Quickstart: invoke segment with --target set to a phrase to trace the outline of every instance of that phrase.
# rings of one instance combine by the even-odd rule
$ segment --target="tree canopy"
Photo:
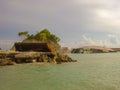
[[[46,42],[56,42],[56,43],[60,41],[60,38],[58,37],[54,34],[50,33],[48,29],[44,29],[40,31],[35,34],[29,34],[27,31],[21,32],[18,33],[19,36],[22,36],[27,37],[23,40],[34,40]]]
[[[28,32],[26,31],[22,32],[20,32],[19,31],[18,36],[27,36],[28,34]]]
[[[22,32],[19,32],[18,34],[19,38],[20,36],[23,41],[27,36],[28,38],[28,32],[26,31]]]

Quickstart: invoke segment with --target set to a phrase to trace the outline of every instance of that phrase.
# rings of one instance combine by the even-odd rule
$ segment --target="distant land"
[[[109,48],[102,46],[82,46],[84,47],[76,48],[72,49],[71,53],[80,53],[84,54],[91,53],[104,53],[115,52],[119,52],[120,50],[120,48]]]
[[[116,51],[120,52],[120,48],[110,48]]]

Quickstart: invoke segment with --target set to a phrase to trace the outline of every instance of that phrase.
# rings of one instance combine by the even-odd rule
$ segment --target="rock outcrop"
[[[76,60],[72,60],[69,56],[55,52],[54,48],[53,48],[49,45],[46,44],[48,43],[19,43],[15,44],[15,50],[17,51],[5,50],[0,50],[0,65],[14,65],[15,63],[19,64],[20,63],[27,63],[40,62],[44,62],[55,63],[59,64],[57,63],[68,62],[76,62]]]
[[[0,66],[11,65],[17,64],[15,62],[8,58],[4,58],[6,59],[0,59]]]

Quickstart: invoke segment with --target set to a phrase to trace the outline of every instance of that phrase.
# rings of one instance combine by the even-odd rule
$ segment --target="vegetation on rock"
[[[50,33],[51,32],[47,29],[44,29],[40,31],[35,34],[29,34],[27,31],[21,32],[18,33],[18,36],[23,37],[24,37],[23,42],[31,40],[33,40],[41,42],[46,42],[52,45],[54,48],[59,49],[60,47],[61,46],[57,43],[60,41],[60,38],[54,34]]]
[[[17,35],[23,38],[22,42],[16,43],[14,44],[14,48],[16,48],[12,51],[4,51],[0,50],[0,66],[9,65],[14,65],[16,63],[24,63],[41,62],[54,62],[60,64],[58,63],[65,62],[76,62],[76,60],[72,60],[69,56],[65,55],[60,51],[62,50],[58,42],[60,41],[60,38],[58,37],[54,34],[50,33],[47,29],[43,29],[43,30],[38,32],[35,34],[30,34],[26,31],[17,33],[19,34]],[[36,42],[34,43],[33,41],[37,41],[37,44]],[[18,50],[20,52],[17,52],[17,48]]]
[[[60,40],[60,38],[56,36],[56,35],[49,32],[49,30],[45,29],[41,30],[43,31],[38,32],[35,34],[29,34],[27,31],[21,32],[18,33],[19,36],[23,36],[26,38],[23,40],[30,40],[35,39],[33,40],[41,41],[46,42],[44,41],[48,42],[52,42],[50,41],[55,42],[59,42]]]

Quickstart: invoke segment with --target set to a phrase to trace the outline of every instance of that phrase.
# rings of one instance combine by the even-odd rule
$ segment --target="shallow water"
[[[19,65],[9,66],[0,67],[0,90],[120,90],[120,53],[104,53],[100,54],[69,54],[71,57],[78,60],[78,62],[67,63],[61,64],[23,64]]]

